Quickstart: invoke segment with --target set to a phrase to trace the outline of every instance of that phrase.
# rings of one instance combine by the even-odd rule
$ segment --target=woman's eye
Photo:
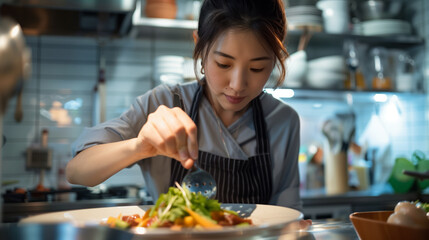
[[[251,71],[255,72],[259,73],[257,72],[261,72],[265,69],[263,68],[251,68]]]
[[[225,69],[229,67],[229,65],[223,64],[217,62],[218,67],[223,68],[221,69]]]

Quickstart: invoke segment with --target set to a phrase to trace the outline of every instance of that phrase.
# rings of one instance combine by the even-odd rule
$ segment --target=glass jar
[[[393,90],[393,85],[392,81],[391,76],[388,75],[388,54],[386,49],[379,47],[371,49],[372,65],[373,72],[372,83],[372,89],[375,90]]]
[[[190,20],[198,20],[201,6],[201,1],[199,0],[187,0],[185,1],[184,10],[184,15],[185,19]]]

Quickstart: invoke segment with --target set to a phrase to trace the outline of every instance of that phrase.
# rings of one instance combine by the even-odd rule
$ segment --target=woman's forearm
[[[86,149],[75,156],[68,164],[66,170],[66,175],[69,182],[73,184],[78,184],[88,186],[96,186],[124,168],[129,166],[146,156],[141,155],[137,149],[136,139],[126,140],[117,142],[98,145]]]

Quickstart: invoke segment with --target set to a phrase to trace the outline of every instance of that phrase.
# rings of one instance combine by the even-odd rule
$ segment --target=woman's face
[[[231,123],[239,117],[246,110],[249,103],[260,94],[270,75],[275,65],[275,58],[274,54],[252,31],[248,30],[230,29],[220,35],[213,45],[209,52],[204,64],[205,75],[208,87],[206,90],[208,97],[216,112],[222,120]]]

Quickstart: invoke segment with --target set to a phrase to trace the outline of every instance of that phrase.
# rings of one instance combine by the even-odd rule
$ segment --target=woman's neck
[[[207,89],[207,84],[206,86],[205,84],[204,93],[213,109],[216,115],[222,122],[226,127],[228,127],[240,118],[246,112],[249,107],[250,103],[244,108],[239,111],[226,111],[226,110],[222,108],[220,104],[215,102],[213,98],[210,94]]]

